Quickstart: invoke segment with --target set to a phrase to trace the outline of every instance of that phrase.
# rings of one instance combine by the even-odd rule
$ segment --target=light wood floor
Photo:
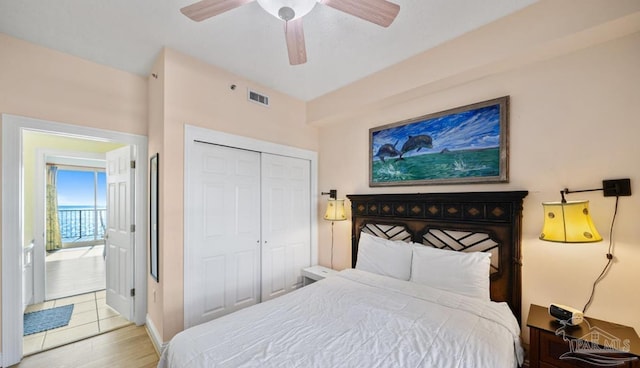
[[[24,358],[21,363],[11,367],[16,368],[60,368],[64,367],[85,368],[118,367],[129,368],[149,368],[156,367],[159,359],[144,326],[138,327],[132,325],[120,329],[74,343]]]
[[[46,262],[46,300],[52,300],[86,293],[105,289],[105,262],[103,256],[103,245],[64,249],[47,253]]]

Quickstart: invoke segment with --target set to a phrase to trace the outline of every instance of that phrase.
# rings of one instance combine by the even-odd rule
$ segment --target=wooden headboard
[[[492,253],[491,262],[491,300],[507,302],[518,320],[521,316],[521,223],[523,198],[527,196],[528,191],[505,191],[503,192],[475,192],[453,193],[348,195],[352,209],[352,267],[356,266],[359,238],[361,230],[387,239],[408,241],[458,251],[482,251]]]

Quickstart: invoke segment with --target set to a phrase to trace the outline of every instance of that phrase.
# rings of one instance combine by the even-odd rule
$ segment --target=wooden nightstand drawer
[[[571,341],[565,341],[562,336],[547,332],[542,332],[540,335],[540,359],[541,363],[546,363],[550,364],[550,367],[567,368],[579,367],[584,368],[591,368],[602,367],[602,364],[592,364],[576,359],[567,359],[571,352],[570,343],[575,347],[578,341],[575,339],[567,339]],[[606,354],[607,357],[628,358],[628,355],[611,353],[612,354]],[[634,367],[631,362],[622,362],[622,364],[615,367],[629,368]],[[598,354],[605,355],[601,350]],[[564,354],[569,354],[562,359],[563,354]]]
[[[640,338],[631,327],[621,325],[591,318],[585,318],[585,322],[577,326],[564,328],[548,315],[546,308],[534,305],[531,306],[527,324],[530,328],[530,368],[571,368],[575,367],[586,368],[594,368],[606,366],[612,366],[626,368],[640,368]]]
[[[549,363],[556,367],[575,367],[575,365],[564,362],[560,359],[562,355],[570,351],[568,342],[563,340],[562,337],[546,332],[541,332],[539,338],[540,361],[543,362]]]

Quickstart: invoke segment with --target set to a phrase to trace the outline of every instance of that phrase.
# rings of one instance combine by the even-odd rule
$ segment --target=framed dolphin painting
[[[370,141],[369,148],[370,187],[441,184],[494,183],[508,182],[508,120],[509,96],[490,100],[427,115],[370,129],[369,134]]]

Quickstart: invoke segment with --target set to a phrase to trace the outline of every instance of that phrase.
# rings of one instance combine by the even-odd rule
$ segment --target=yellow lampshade
[[[572,202],[548,202],[542,203],[544,211],[544,224],[540,239],[548,241],[570,243],[597,242],[603,240],[595,227],[589,213],[588,205],[588,201],[574,201]]]
[[[336,221],[342,221],[347,219],[346,215],[344,199],[329,199],[327,205],[327,209],[324,218],[325,220]]]

